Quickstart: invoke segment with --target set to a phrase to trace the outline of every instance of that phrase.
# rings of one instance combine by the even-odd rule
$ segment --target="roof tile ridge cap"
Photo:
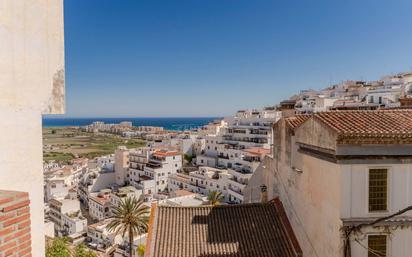
[[[292,129],[295,130],[299,128],[309,120],[313,117],[314,117],[315,113],[311,113],[313,114],[306,114],[301,115],[303,117],[303,115],[305,116],[304,117],[308,117],[306,119],[295,127]],[[294,117],[296,121],[297,119],[296,117],[298,116],[293,116],[292,117],[286,117],[285,119]]]
[[[159,205],[158,208],[165,209],[195,209],[200,208],[198,209],[203,208],[209,208],[213,207],[212,205],[208,205],[192,206],[175,206],[163,205]]]
[[[303,252],[298,241],[290,222],[285,210],[282,202],[279,197],[277,197],[268,202],[269,203],[274,207],[281,222],[283,228],[289,240],[290,240],[289,243],[291,243],[293,249],[296,257],[301,257],[303,256]]]
[[[336,128],[327,122],[320,114],[323,113],[338,113],[347,112],[345,111],[326,111],[322,112],[314,113],[312,117],[309,118],[304,122],[302,124],[306,123],[311,118],[315,119],[315,118],[320,121],[325,125],[327,126],[337,133],[341,135],[342,134],[344,134],[344,132],[340,131]],[[348,110],[351,111],[353,110]]]
[[[158,208],[160,207],[157,203],[153,203],[151,207],[151,211],[149,219],[148,231],[147,238],[146,247],[147,251],[145,252],[144,257],[149,257],[154,256],[155,239],[157,234],[157,230],[155,228],[157,227],[158,213]]]

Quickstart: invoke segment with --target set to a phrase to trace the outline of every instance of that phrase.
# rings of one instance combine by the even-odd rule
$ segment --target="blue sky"
[[[66,113],[66,117],[94,116],[171,117],[222,116],[229,115],[239,109],[256,108],[273,105],[304,88],[320,88],[348,79],[374,80],[384,75],[412,69],[412,1],[300,0],[261,0],[163,0],[65,0]]]

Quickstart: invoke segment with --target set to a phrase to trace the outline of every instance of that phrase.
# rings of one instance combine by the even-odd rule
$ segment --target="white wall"
[[[358,164],[354,165],[342,165],[342,180],[341,184],[342,192],[342,209],[341,218],[373,217],[385,215],[395,212],[408,206],[412,205],[412,196],[410,193],[412,189],[412,164]],[[368,208],[368,181],[369,169],[373,168],[388,168],[388,212],[380,213],[369,213]]]
[[[0,5],[0,124],[0,162],[2,166],[0,173],[0,189],[29,192],[31,213],[32,252],[33,256],[44,256],[45,245],[44,240],[43,183],[42,170],[43,165],[42,154],[42,136],[41,113],[64,113],[64,45],[63,22],[63,0],[1,0]]]

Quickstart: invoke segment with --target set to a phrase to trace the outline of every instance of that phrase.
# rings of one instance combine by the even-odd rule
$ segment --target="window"
[[[387,183],[388,173],[387,169],[370,169],[369,172],[369,212],[382,211],[387,211]]]
[[[385,235],[369,235],[368,238],[368,257],[384,257],[388,255],[386,255],[387,243],[387,236]]]

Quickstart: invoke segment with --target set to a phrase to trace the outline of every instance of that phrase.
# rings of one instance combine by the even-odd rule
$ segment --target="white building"
[[[203,137],[205,141],[205,145],[202,155],[197,155],[196,164],[203,166],[233,168],[231,167],[246,165],[249,170],[257,167],[251,167],[250,163],[245,162],[243,157],[247,154],[244,151],[245,149],[256,148],[270,149],[271,133],[271,125],[279,119],[281,115],[281,113],[273,108],[267,108],[263,110],[240,111],[233,117],[224,119],[227,125],[219,130],[219,134],[211,134]]]
[[[90,217],[96,220],[100,221],[109,218],[111,215],[111,199],[110,201],[111,193],[111,189],[104,189],[97,193],[93,193],[89,195],[88,202],[89,213]]]
[[[66,197],[68,195],[69,191],[69,187],[67,186],[64,178],[54,177],[55,178],[48,179],[45,183],[45,202],[47,202],[51,200],[52,199],[62,199]]]
[[[82,216],[80,211],[75,211],[77,212],[66,213],[62,214],[63,234],[63,235],[67,235],[80,234],[84,232],[86,232],[87,224],[87,219]]]
[[[115,159],[114,154],[110,155],[102,156],[96,158],[97,167],[103,170],[110,171],[114,171]]]
[[[80,207],[80,202],[76,199],[77,200],[65,199],[51,199],[49,202],[50,211],[49,212],[49,217],[51,221],[55,224],[55,230],[58,235],[68,235],[82,231],[87,225],[87,221],[81,216]]]
[[[111,209],[112,215],[114,210],[114,209],[119,206],[119,204],[127,198],[134,198],[139,199],[141,198],[143,194],[143,190],[141,189],[136,189],[135,187],[131,186],[127,186],[125,187],[121,187],[111,193],[110,199],[111,205]]]
[[[115,185],[115,181],[116,181],[114,172],[95,169],[89,169],[83,176],[80,181],[77,188],[80,199],[83,203],[88,204],[88,198],[91,193],[95,193],[99,192],[104,189],[110,188]]]
[[[145,176],[149,177],[154,180],[155,184],[154,189],[156,193],[164,192],[166,190],[168,182],[168,176],[177,172],[181,171],[182,167],[182,158],[181,154],[175,151],[160,150],[153,153],[150,158],[148,162],[145,166],[141,176]]]
[[[206,196],[188,191],[184,190],[177,190],[173,192],[173,196],[170,197],[166,199],[158,201],[158,205],[173,206],[181,206],[183,207],[198,206],[210,204]]]
[[[172,193],[178,190],[184,190],[204,195],[208,195],[212,191],[217,191],[222,192],[225,198],[224,200],[230,202],[230,201],[237,202],[233,197],[231,198],[228,192],[229,186],[229,181],[232,177],[228,170],[224,169],[220,169],[209,167],[204,166],[199,168],[199,170],[190,172],[188,175],[180,173],[170,175],[168,185],[169,191],[172,195]]]
[[[399,102],[399,98],[401,97],[402,93],[402,89],[401,85],[394,85],[388,86],[390,85],[386,86],[385,86],[369,88],[367,92],[366,98],[366,102],[369,104],[377,104],[388,107],[396,107],[400,105]]]
[[[104,252],[108,251],[109,247],[121,244],[123,240],[121,235],[116,235],[114,231],[110,231],[106,226],[111,222],[110,218],[101,221],[97,223],[89,225],[87,229],[87,235],[89,242],[88,246],[94,249]]]
[[[170,145],[175,148],[179,152],[186,155],[193,156],[195,151],[194,146],[196,142],[197,136],[196,134],[188,133],[184,133],[180,134],[176,137],[171,139],[170,141]]]

